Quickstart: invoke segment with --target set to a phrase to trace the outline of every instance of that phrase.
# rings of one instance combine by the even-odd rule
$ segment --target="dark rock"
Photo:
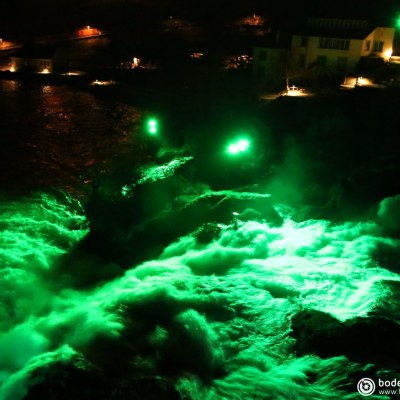
[[[372,363],[400,368],[400,351],[397,340],[400,336],[400,326],[392,320],[377,316],[364,318],[360,317],[341,322],[329,315],[322,312],[310,310],[297,313],[292,319],[293,336],[297,339],[296,348],[299,355],[314,354],[323,357],[330,357],[344,355],[351,360],[357,362]]]

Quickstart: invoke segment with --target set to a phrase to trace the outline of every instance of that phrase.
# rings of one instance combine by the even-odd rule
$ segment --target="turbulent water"
[[[83,175],[92,166],[109,169],[115,153],[125,154],[138,110],[123,109],[126,121],[117,126],[112,124],[117,108],[105,115],[106,105],[89,95],[58,88],[36,87],[33,94],[42,100],[34,104],[13,90],[8,90],[3,105],[16,100],[23,102],[2,114],[11,116],[3,126],[18,137],[12,155],[5,152],[7,166],[13,157],[29,153],[29,162],[4,175],[3,184],[13,192],[3,196],[0,218],[0,399],[186,399],[201,400],[360,399],[356,384],[363,378],[392,380],[398,378],[400,352],[397,348],[400,276],[397,272],[399,240],[391,236],[400,199],[393,197],[382,202],[375,220],[333,222],[326,219],[299,219],[294,208],[276,202],[260,186],[214,190],[205,183],[190,183],[184,169],[197,155],[179,156],[172,150],[167,163],[154,161],[137,169],[137,173],[123,176],[96,194],[100,199],[87,201],[89,213],[79,201],[97,191],[92,179],[86,193]],[[28,181],[36,192],[16,194],[17,184],[10,185],[10,178],[19,178],[32,169]],[[20,115],[42,113],[48,110],[35,128]],[[60,172],[42,173],[49,156]],[[157,196],[163,197],[162,205],[148,211]],[[383,399],[391,395],[379,395],[378,388],[370,398]],[[140,252],[157,246],[157,252]],[[66,111],[65,103],[78,108]],[[166,198],[166,188],[175,194]],[[46,101],[52,102],[48,109],[43,108]],[[120,264],[118,252],[125,253]],[[95,276],[90,282],[81,277]],[[13,81],[1,85],[20,85]],[[64,162],[71,168],[64,172]]]

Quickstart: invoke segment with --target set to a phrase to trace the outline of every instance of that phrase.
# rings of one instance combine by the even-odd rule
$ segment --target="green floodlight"
[[[147,132],[152,135],[157,135],[158,133],[158,123],[157,119],[153,118],[150,118],[147,122],[146,127],[147,125]]]
[[[239,151],[243,151],[242,152],[247,150],[249,146],[250,143],[249,142],[247,139],[242,139],[238,141],[237,145],[239,149]]]
[[[249,140],[245,139],[240,139],[230,144],[229,143],[228,150],[227,148],[228,153],[233,155],[244,152],[249,149],[250,144]]]
[[[240,151],[238,145],[235,143],[231,144],[230,144],[228,148],[228,152],[231,154],[236,154]]]

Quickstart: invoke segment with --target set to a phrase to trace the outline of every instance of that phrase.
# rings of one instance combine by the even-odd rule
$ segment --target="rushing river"
[[[362,392],[372,399],[392,399],[397,393],[381,392],[380,382],[398,382],[400,352],[398,348],[400,299],[399,282],[398,196],[389,197],[379,204],[378,218],[329,221],[329,212],[343,205],[341,187],[333,187],[332,201],[312,210],[325,218],[308,218],[310,207],[302,213],[282,201],[284,194],[289,203],[308,179],[299,147],[291,146],[279,167],[268,165],[267,134],[263,130],[257,145],[240,140],[229,147],[235,154],[252,147],[267,155],[233,160],[225,150],[210,155],[221,142],[213,133],[193,139],[203,153],[192,147],[151,146],[141,138],[146,111],[64,86],[51,86],[0,80],[0,156],[2,200],[0,206],[0,400],[129,400],[316,400],[359,399]],[[267,170],[280,172],[266,182]],[[225,176],[218,188],[209,184]],[[266,188],[275,190],[275,198]],[[330,130],[322,125],[323,134]]]

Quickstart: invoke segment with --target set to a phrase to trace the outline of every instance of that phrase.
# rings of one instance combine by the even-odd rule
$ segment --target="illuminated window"
[[[364,50],[366,51],[370,51],[371,46],[371,42],[372,41],[368,40],[365,42],[365,46]]]

